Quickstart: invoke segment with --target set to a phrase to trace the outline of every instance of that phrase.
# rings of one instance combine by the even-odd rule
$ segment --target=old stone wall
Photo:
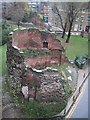
[[[63,64],[67,61],[66,60],[65,54],[62,53],[64,53],[64,49],[61,44],[59,40],[56,39],[55,35],[53,35],[47,32],[38,30],[39,29],[34,28],[30,28],[30,29],[27,30],[27,29],[17,31],[13,33],[12,40],[12,45],[13,47],[17,47],[18,49],[23,50],[23,49],[25,50],[29,49],[36,50],[49,50],[50,52],[50,54],[39,55],[35,57],[35,56],[33,57],[29,55],[28,54],[28,58],[25,58],[25,64],[29,66],[35,67],[37,68],[41,66],[51,66],[53,64]],[[43,44],[46,43],[46,45]]]
[[[26,48],[33,49],[46,49],[43,47],[43,43],[46,42],[48,43],[48,49],[58,49],[63,50],[62,45],[61,47],[60,41],[55,39],[55,36],[49,33],[43,32],[45,31],[40,31],[37,29],[33,29],[27,30],[28,29],[24,30],[20,30],[13,33],[12,42],[13,47],[14,45],[21,49],[28,49]]]
[[[40,54],[36,56],[30,56],[29,54],[28,58],[25,58],[24,62],[26,66],[30,66],[34,67],[38,69],[44,68],[50,66],[52,66],[54,64],[61,64],[61,55],[62,55],[61,51],[57,50],[51,50],[53,51],[49,51],[49,53]],[[64,60],[63,62],[65,62]]]
[[[54,64],[64,64],[66,62],[66,58],[64,52],[64,50],[59,40],[58,40],[51,34],[44,31],[39,31],[38,29],[34,29],[34,28],[32,29],[26,29],[17,31],[13,33],[12,37],[12,41],[9,41],[7,44],[7,64],[9,76],[9,82],[10,88],[16,91],[16,92],[20,92],[21,91],[21,87],[23,82],[21,81],[25,81],[27,80],[27,76],[25,76],[26,72],[26,66],[31,67],[33,67],[39,70],[39,69],[43,69],[47,67],[52,66]],[[47,83],[48,85],[53,87],[56,86],[56,85],[58,81],[52,81],[55,79],[51,79],[51,83]],[[44,78],[44,77],[38,79],[41,80],[44,82],[43,80],[46,80],[46,78],[44,79],[41,79]],[[58,83],[60,85],[58,91],[61,90],[61,84]],[[44,42],[47,42],[46,46],[43,45]],[[40,89],[45,89],[43,88],[42,88]],[[53,94],[53,89],[52,92]],[[31,54],[32,53],[34,54]],[[39,92],[38,93],[39,95]]]
[[[56,70],[46,70],[42,72],[34,71],[33,72],[32,68],[27,68],[24,63],[25,62],[23,54],[18,51],[20,50],[15,49],[12,45],[12,41],[9,41],[7,45],[7,63],[9,79],[8,80],[10,87],[11,90],[15,91],[15,93],[20,93],[22,86],[28,86],[29,88],[29,99],[36,99],[41,102],[62,102],[65,98],[65,91],[62,82],[62,77],[60,73]],[[32,58],[32,65],[33,63],[34,62]],[[45,55],[43,59],[47,59],[45,57]],[[41,59],[39,58],[38,58],[39,60]],[[50,61],[51,57],[50,59],[48,58]],[[51,56],[47,56],[49,57]],[[49,66],[48,64],[47,66]],[[56,58],[56,55],[55,56]],[[40,62],[41,64],[41,61]]]
[[[49,70],[49,71],[47,70],[43,72],[39,73],[34,71],[30,69],[29,68],[25,74],[25,77],[23,79],[23,87],[26,83],[27,84],[29,91],[29,97],[30,101],[31,99],[33,100],[35,96],[35,90],[36,92],[36,99],[41,102],[60,102],[64,100],[65,98],[65,93],[63,85],[61,81],[62,81],[62,74],[61,76],[60,72],[53,70]],[[36,90],[37,88],[37,92]]]
[[[12,41],[9,41],[7,44],[7,54],[6,52],[7,58],[7,63],[8,73],[9,79],[8,80],[10,87],[10,89],[12,89],[16,91],[17,93],[20,92],[21,88],[22,74],[23,76],[24,70],[24,66],[25,68],[24,63],[24,59],[22,55],[20,54],[18,50],[12,47]]]

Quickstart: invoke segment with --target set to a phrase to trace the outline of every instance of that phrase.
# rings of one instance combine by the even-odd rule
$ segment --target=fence
[[[77,98],[81,92],[81,90],[85,82],[90,74],[90,72],[88,72],[86,76],[85,78],[84,76],[84,80],[83,78],[82,82],[78,88],[74,93],[73,96],[72,96],[67,104],[66,108],[58,115],[62,116],[66,116],[69,112],[75,102]]]

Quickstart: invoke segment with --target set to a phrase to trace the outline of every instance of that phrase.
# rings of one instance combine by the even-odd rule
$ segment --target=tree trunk
[[[20,22],[20,21],[18,21],[18,28],[19,30]]]
[[[72,26],[73,20],[70,22],[69,30],[67,38],[66,43],[69,43],[69,39],[70,39]]]
[[[37,86],[35,86],[35,88],[34,99],[36,102],[37,90]]]
[[[64,38],[66,29],[67,23],[67,22],[66,20],[63,31],[62,38]]]
[[[65,27],[63,30],[62,38],[64,38],[65,34]]]

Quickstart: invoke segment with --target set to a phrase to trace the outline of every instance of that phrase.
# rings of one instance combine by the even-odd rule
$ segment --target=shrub
[[[9,39],[10,41],[10,37],[9,33],[11,32],[11,28],[10,25],[5,22],[2,22],[2,42],[1,40],[0,45],[2,45],[6,44]]]

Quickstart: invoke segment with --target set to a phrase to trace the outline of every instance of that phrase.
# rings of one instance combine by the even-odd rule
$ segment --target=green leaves
[[[0,42],[0,45],[3,45],[7,43],[7,41],[11,39],[11,35],[9,34],[12,30],[11,25],[3,21],[2,22],[2,42]]]

